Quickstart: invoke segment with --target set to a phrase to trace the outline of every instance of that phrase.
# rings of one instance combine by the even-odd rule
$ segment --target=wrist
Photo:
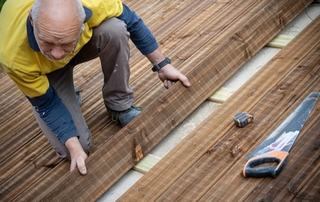
[[[165,57],[165,59],[159,63],[153,66],[152,69],[153,72],[159,71],[159,70],[168,64],[171,64],[171,60],[167,57]]]
[[[68,139],[65,143],[65,145],[69,151],[70,155],[79,151],[83,151],[82,147],[78,139],[78,137],[72,137]]]

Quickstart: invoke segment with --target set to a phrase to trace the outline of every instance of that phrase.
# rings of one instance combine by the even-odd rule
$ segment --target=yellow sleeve
[[[22,92],[22,93],[30,98],[38,97],[39,96],[44,95],[47,91],[49,87],[49,82],[47,76],[36,73],[28,72],[28,75],[23,72],[22,72],[17,69],[9,68],[5,66],[3,66],[5,70],[9,76],[15,83]]]

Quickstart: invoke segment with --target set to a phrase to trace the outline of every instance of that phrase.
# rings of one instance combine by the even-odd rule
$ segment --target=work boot
[[[123,127],[126,125],[136,117],[141,111],[142,110],[134,105],[132,105],[129,109],[122,111],[116,111],[111,109],[107,107],[107,111],[109,115],[110,116],[112,121],[117,123],[119,121],[121,126]]]

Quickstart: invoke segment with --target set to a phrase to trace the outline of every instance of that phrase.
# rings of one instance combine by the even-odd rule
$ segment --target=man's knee
[[[127,29],[126,25],[123,21],[116,18],[112,18],[110,19],[105,21],[101,23],[98,27],[94,28],[93,35],[94,38],[97,39],[100,49],[108,44],[115,46],[123,45],[123,43],[128,43],[128,40],[130,35]]]

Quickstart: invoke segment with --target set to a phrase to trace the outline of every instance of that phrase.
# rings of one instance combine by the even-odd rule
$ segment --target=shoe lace
[[[118,119],[119,121],[119,114],[121,113],[110,109],[109,110],[111,117],[111,119],[112,121],[117,123]],[[128,110],[131,110],[129,109],[134,108],[141,111],[142,110],[141,108],[136,106],[133,104],[132,105]]]
[[[111,119],[113,122],[117,122],[119,118],[119,113],[118,112],[114,112],[114,110],[111,114]]]
[[[134,108],[138,110],[142,111],[142,108],[140,107],[135,106],[137,105],[132,104],[131,108]]]

